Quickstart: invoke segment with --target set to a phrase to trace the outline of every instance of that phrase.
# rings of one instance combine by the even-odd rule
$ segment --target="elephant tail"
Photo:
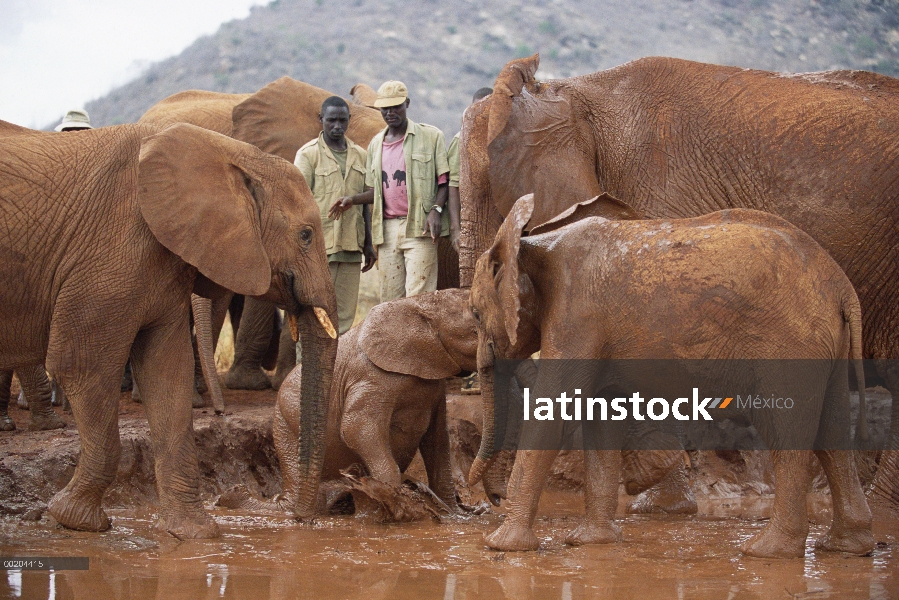
[[[857,383],[859,398],[859,411],[856,429],[856,439],[862,442],[869,442],[869,436],[866,411],[865,378],[864,376],[863,357],[862,323],[860,306],[857,296],[850,286],[850,294],[844,300],[842,310],[844,320],[848,323],[850,335],[850,347],[849,354],[854,370]]]

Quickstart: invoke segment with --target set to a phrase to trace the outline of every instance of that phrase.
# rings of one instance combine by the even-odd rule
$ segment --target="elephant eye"
[[[473,308],[471,310],[475,320],[479,323],[480,323],[480,314],[478,310]]]
[[[299,236],[303,243],[308,243],[312,240],[313,233],[311,228],[305,228],[300,231]]]

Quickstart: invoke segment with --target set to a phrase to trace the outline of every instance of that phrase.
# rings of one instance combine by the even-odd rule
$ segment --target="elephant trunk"
[[[479,360],[479,366],[478,370],[481,390],[483,421],[480,449],[471,466],[468,477],[469,485],[474,485],[483,478],[485,472],[490,465],[495,449],[495,415],[494,392],[494,358],[489,346],[486,346],[490,355],[486,360]]]
[[[294,512],[301,517],[308,517],[314,513],[324,460],[328,408],[333,372],[337,349],[337,340],[331,337],[311,307],[304,307],[295,320],[297,331],[303,350],[301,373],[300,431],[298,449],[299,462],[298,469],[298,488]],[[336,322],[336,310],[327,311],[331,322]]]
[[[222,390],[218,379],[214,356],[215,346],[212,322],[212,300],[192,293],[191,300],[194,317],[197,345],[203,373],[212,398],[213,407],[216,414],[223,414],[225,409]]]

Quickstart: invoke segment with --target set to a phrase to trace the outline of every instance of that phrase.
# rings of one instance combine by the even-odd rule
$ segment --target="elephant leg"
[[[276,371],[270,379],[272,387],[277,390],[279,389],[285,378],[296,365],[297,361],[296,354],[296,344],[293,340],[289,327],[285,326],[280,330],[279,343]]]
[[[73,529],[91,531],[102,531],[109,528],[111,522],[101,506],[103,494],[115,478],[121,451],[118,426],[119,378],[124,361],[111,361],[115,366],[100,364],[98,356],[87,358],[89,364],[81,364],[79,370],[70,373],[56,370],[55,374],[68,391],[69,400],[81,441],[81,448],[75,471],[69,483],[52,498],[48,505],[48,512],[63,526]]]
[[[132,365],[135,381],[141,392],[141,397],[149,425],[155,460],[155,470],[159,500],[159,516],[157,527],[180,539],[216,537],[219,528],[205,511],[199,493],[199,470],[193,430],[191,404],[193,390],[193,367],[187,312],[177,320],[139,333],[132,350]]]
[[[745,542],[742,549],[745,554],[763,558],[800,558],[804,556],[808,527],[806,495],[810,479],[810,471],[811,451],[789,450],[776,450],[772,452],[775,480],[775,494],[771,519],[764,529]]]
[[[290,426],[290,421],[299,424],[299,404],[287,406],[286,402],[280,398],[276,404],[272,427],[274,446],[278,455],[282,482],[282,492],[276,501],[286,509],[292,508],[297,495],[298,488],[302,481],[299,471],[300,462],[298,441],[299,433],[298,427],[295,429]],[[294,413],[289,421],[283,413],[284,410],[290,410]]]
[[[584,473],[584,489],[586,514],[583,523],[567,536],[566,544],[576,545],[617,542],[621,540],[621,529],[614,521],[618,500],[619,475],[622,463],[621,451],[616,450],[602,450],[584,449],[585,468]]]
[[[457,506],[455,490],[452,479],[452,469],[450,459],[450,445],[447,427],[445,392],[445,382],[441,382],[441,396],[428,428],[423,437],[419,447],[427,474],[429,487],[448,506],[453,507]]]
[[[29,404],[31,417],[29,426],[29,430],[35,431],[56,429],[66,427],[65,422],[53,410],[51,402],[52,392],[50,382],[43,365],[39,364],[25,367],[16,370],[22,389]]]
[[[52,396],[51,404],[55,406],[59,406],[66,412],[71,412],[71,408],[66,395],[63,389],[54,377],[51,382]]]
[[[823,537],[816,541],[815,547],[824,550],[844,552],[860,555],[867,555],[874,547],[874,540],[871,528],[871,513],[866,502],[859,480],[855,461],[851,451],[835,450],[815,452],[823,468],[831,490],[833,507],[833,520],[829,532]]]
[[[10,400],[10,395],[13,370],[0,370],[0,431],[12,431],[16,429],[15,423],[8,414],[8,407]]]
[[[873,483],[868,492],[867,501],[872,513],[874,533],[878,541],[886,541],[889,536],[899,536],[899,404],[899,360],[886,360],[877,365],[878,372],[885,380],[887,388],[892,396],[891,423],[887,448],[882,452],[877,472]]]
[[[369,474],[383,483],[399,487],[402,482],[401,471],[392,453],[390,445],[390,425],[392,410],[388,410],[379,402],[367,402],[361,397],[362,391],[353,390],[346,397],[343,406],[348,407],[358,407],[353,410],[345,410],[340,425],[340,435],[345,444],[362,459]]]
[[[278,318],[277,310],[272,303],[249,297],[245,301],[241,319],[241,324],[235,340],[235,353],[234,362],[226,376],[224,383],[229,389],[240,389],[259,390],[271,388],[271,382],[262,369],[263,358],[270,343],[274,319]]]
[[[518,450],[509,486],[510,508],[502,525],[495,531],[485,538],[486,544],[492,549],[504,551],[522,551],[537,550],[539,541],[533,531],[540,496],[558,452],[557,450]]]
[[[626,512],[632,514],[662,513],[667,514],[697,514],[698,506],[693,492],[690,486],[688,473],[682,461],[678,461],[670,471],[657,483],[637,496],[628,506]]]

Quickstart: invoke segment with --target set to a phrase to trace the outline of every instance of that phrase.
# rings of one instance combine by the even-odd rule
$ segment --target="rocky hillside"
[[[541,65],[538,77],[545,79],[588,73],[648,55],[667,55],[709,62],[780,71],[810,71],[840,68],[867,69],[899,77],[899,0],[604,0],[533,0],[423,0],[415,3],[401,0],[277,0],[254,9],[249,17],[224,24],[216,34],[199,39],[179,55],[151,66],[140,78],[87,105],[93,121],[101,126],[134,121],[153,103],[185,88],[249,93],[284,74],[345,95],[357,81],[376,86],[385,79],[401,79],[409,85],[412,101],[410,117],[439,126],[451,136],[458,128],[461,115],[475,89],[491,84],[506,61],[540,51]]]

